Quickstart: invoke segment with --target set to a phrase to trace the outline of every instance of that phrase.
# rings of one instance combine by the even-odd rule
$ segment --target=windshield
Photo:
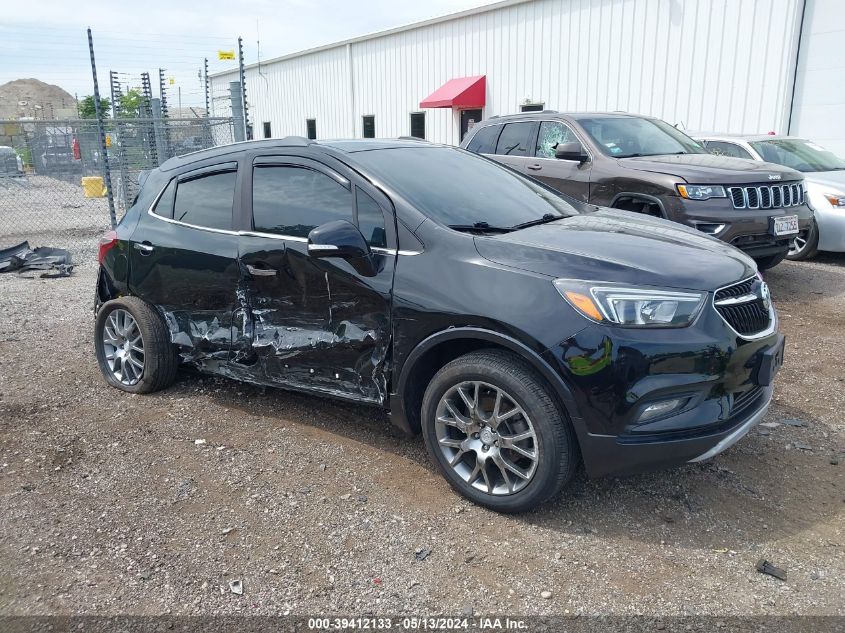
[[[416,147],[412,148],[393,148],[356,152],[355,157],[358,162],[377,176],[425,215],[447,226],[471,226],[484,222],[490,227],[512,228],[517,225],[544,219],[544,216],[567,217],[580,213],[556,191],[520,175],[486,158],[460,150],[444,147]]]
[[[769,140],[755,141],[749,143],[760,155],[764,161],[775,163],[803,172],[815,172],[841,170],[845,170],[845,162],[833,153],[814,143],[803,139],[773,139]]]
[[[598,117],[578,119],[579,123],[604,154],[617,158],[674,154],[703,154],[707,152],[701,145],[672,126],[660,120],[634,117]]]

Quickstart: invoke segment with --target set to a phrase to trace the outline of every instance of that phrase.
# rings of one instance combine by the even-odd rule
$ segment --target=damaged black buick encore
[[[547,500],[566,486],[580,461],[592,477],[705,460],[732,445],[764,417],[785,348],[769,293],[752,260],[734,247],[675,223],[581,203],[486,158],[459,149],[412,140],[318,142],[289,138],[234,144],[171,159],[148,175],[132,208],[99,246],[95,342],[98,363],[108,383],[127,392],[146,393],[170,386],[181,362],[233,379],[371,404],[387,410],[393,423],[409,434],[422,433],[431,458],[454,489],[473,501],[499,511],[522,511]]]

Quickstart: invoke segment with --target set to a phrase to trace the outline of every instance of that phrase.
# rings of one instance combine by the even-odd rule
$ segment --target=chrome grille
[[[804,204],[805,196],[803,183],[794,183],[779,185],[753,185],[738,187],[729,187],[727,191],[734,207],[738,209],[746,208],[753,209],[783,208]]]
[[[761,290],[762,283],[756,276],[746,280],[721,289],[716,292],[714,298],[714,306],[717,311],[733,330],[742,336],[752,337],[766,331],[772,323],[772,312],[765,304]]]

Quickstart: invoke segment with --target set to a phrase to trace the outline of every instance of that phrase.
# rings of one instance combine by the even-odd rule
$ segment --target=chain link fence
[[[100,148],[98,127],[96,119],[73,119],[69,120],[0,121],[0,250],[27,240],[31,246],[48,246],[69,248],[78,262],[90,258],[96,249],[97,237],[111,227],[103,158]],[[234,142],[233,122],[232,118],[136,118],[104,121],[112,191],[118,221],[131,205],[138,191],[140,174],[158,166],[170,157]]]

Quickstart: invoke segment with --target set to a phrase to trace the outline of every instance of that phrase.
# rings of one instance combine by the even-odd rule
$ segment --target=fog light
[[[666,415],[683,407],[690,398],[676,398],[662,401],[651,404],[645,407],[638,420],[641,423],[659,417]]]

